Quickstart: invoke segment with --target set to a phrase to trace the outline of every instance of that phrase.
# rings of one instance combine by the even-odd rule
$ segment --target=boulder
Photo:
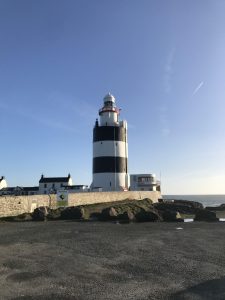
[[[47,218],[47,216],[50,210],[50,208],[46,206],[42,206],[37,208],[33,211],[32,215],[32,219],[35,221],[45,221]]]
[[[184,221],[183,217],[182,219],[180,213],[176,211],[166,210],[162,212],[162,215],[163,221],[168,222],[184,222]]]
[[[221,204],[220,206],[208,206],[204,208],[210,211],[225,211],[225,204]]]
[[[14,216],[2,217],[1,216],[0,221],[9,222],[19,222],[32,221],[33,219],[32,220],[32,215],[29,213],[24,213],[17,216]]]
[[[62,207],[60,207],[56,209],[50,209],[49,214],[48,212],[47,219],[50,220],[57,220],[61,219],[61,215],[62,211],[66,208]]]
[[[80,206],[70,206],[72,207],[67,207],[63,210],[61,212],[61,219],[66,220],[75,220],[73,219],[77,220],[85,218],[84,217],[84,208]]]
[[[136,220],[134,213],[131,212],[131,211],[127,211],[122,214],[118,215],[118,218],[119,222],[123,224],[124,222],[124,224],[132,222],[135,222]]]
[[[158,203],[155,203],[153,204],[156,209],[160,211],[173,211],[178,212],[184,214],[195,214],[196,211],[203,208],[202,204],[197,202],[184,200],[176,200],[172,201],[166,201]]]
[[[134,213],[130,211],[125,212],[123,215],[121,215],[122,218],[128,220],[130,222],[136,221],[136,219]]]
[[[113,207],[108,207],[110,208],[106,208],[102,210],[101,214],[99,214],[99,220],[104,221],[108,221],[117,220],[118,218],[118,214],[115,208]]]
[[[18,221],[16,222],[21,221],[32,221],[33,220],[32,215],[31,213],[24,213],[22,214],[21,214],[15,217],[15,221]]]
[[[219,221],[219,218],[216,217],[216,213],[205,209],[202,209],[197,211],[195,216],[194,221],[201,221],[214,222]]]
[[[200,203],[196,201],[176,199],[172,201],[174,202],[172,203],[178,204],[182,204],[190,206],[194,209],[202,209],[204,208],[202,203]]]
[[[153,222],[162,221],[162,218],[156,210],[148,210],[150,211],[141,210],[141,211],[135,214],[135,218],[137,221],[138,222]]]

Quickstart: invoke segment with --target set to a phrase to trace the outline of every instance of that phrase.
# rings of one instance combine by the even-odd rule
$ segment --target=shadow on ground
[[[174,294],[169,298],[169,300],[173,300],[184,299],[184,300],[189,299],[199,299],[210,300],[214,299],[219,300],[224,300],[225,298],[225,277],[223,277],[219,279],[209,280],[197,285],[193,286],[182,291]]]

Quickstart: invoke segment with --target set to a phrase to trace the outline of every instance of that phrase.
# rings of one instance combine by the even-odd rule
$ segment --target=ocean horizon
[[[172,199],[177,200],[175,199],[189,200],[196,201],[201,203],[205,206],[218,206],[222,204],[225,204],[225,195],[220,195],[216,194],[218,195],[163,195],[163,199]]]

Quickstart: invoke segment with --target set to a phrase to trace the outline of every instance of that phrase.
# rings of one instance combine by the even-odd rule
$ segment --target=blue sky
[[[104,96],[109,91],[116,97],[118,106],[122,109],[120,118],[128,120],[129,134],[129,173],[156,173],[162,180],[162,189],[164,194],[218,194],[225,193],[225,123],[224,119],[225,111],[225,41],[224,37],[225,19],[225,1],[140,0],[60,0],[0,0],[0,134],[1,138],[0,157],[0,175],[5,175],[10,186],[18,185],[23,186],[36,185],[42,173],[48,176],[64,176],[71,172],[75,184],[90,184],[92,176],[92,129]]]

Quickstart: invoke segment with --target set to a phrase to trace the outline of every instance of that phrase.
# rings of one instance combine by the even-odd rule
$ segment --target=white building
[[[68,191],[68,193],[78,193],[85,192],[89,192],[89,188],[88,185],[70,185],[72,186],[68,186],[63,189]]]
[[[69,173],[67,177],[44,177],[44,175],[42,175],[40,180],[39,181],[39,194],[46,194],[55,193],[58,191],[56,190],[61,190],[65,188],[65,187],[72,186],[73,182],[72,183],[72,178],[70,174]]]
[[[124,191],[129,189],[128,159],[127,125],[127,121],[119,121],[120,110],[116,106],[114,96],[109,93],[103,98],[103,106],[99,111],[100,118],[96,120],[93,132],[93,180],[91,186],[91,190],[114,191]]]
[[[7,188],[7,183],[4,176],[1,176],[0,181],[0,190],[4,188]]]
[[[160,182],[156,180],[156,178],[155,174],[133,174],[131,175],[130,176],[130,190],[133,191],[160,191]]]

